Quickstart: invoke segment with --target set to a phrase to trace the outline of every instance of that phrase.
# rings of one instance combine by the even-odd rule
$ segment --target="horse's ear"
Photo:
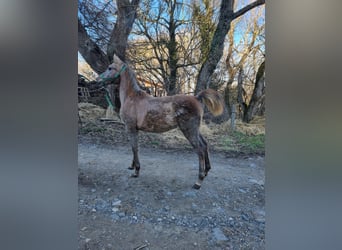
[[[117,64],[121,64],[122,62],[119,57],[114,54],[113,57],[113,63]]]

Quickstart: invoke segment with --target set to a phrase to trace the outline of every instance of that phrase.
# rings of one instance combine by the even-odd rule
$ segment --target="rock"
[[[113,221],[114,219],[114,221],[119,219],[120,218],[119,215],[115,214],[112,214],[111,217]]]
[[[119,209],[115,207],[113,209],[112,207],[112,212],[116,212],[120,210]]]
[[[228,239],[223,233],[220,228],[217,227],[213,229],[213,237],[214,237],[216,241],[227,241]]]
[[[95,202],[95,208],[98,210],[102,210],[100,211],[108,209],[108,204],[109,206],[108,202],[102,199],[96,199]]]
[[[264,223],[265,221],[265,211],[261,209],[259,209],[254,211],[253,210],[253,214],[256,221],[259,222]]]
[[[91,189],[91,192],[94,192],[92,193],[96,192],[96,189]]]
[[[121,200],[116,200],[112,202],[112,206],[117,206],[121,204]]]
[[[194,191],[186,191],[185,193],[184,191],[183,197],[196,197],[196,192]]]
[[[250,162],[249,167],[254,168],[258,166],[254,163],[251,163]]]
[[[92,239],[86,238],[85,241],[87,243]]]
[[[160,222],[163,220],[160,218],[158,218],[157,221]]]
[[[254,184],[260,185],[264,185],[264,181],[260,180],[253,179],[249,179],[249,183],[250,182]]]
[[[242,213],[241,216],[242,219],[246,221],[249,221],[248,215],[244,213]]]

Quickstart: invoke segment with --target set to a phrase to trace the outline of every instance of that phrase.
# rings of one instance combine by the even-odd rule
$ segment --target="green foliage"
[[[231,150],[235,151],[236,150],[236,146],[233,139],[229,136],[221,138],[220,142],[219,143],[221,146],[223,150],[227,151],[231,151]]]
[[[151,141],[151,144],[157,146],[161,145],[160,144],[160,142],[158,141]]]
[[[219,142],[216,146],[216,148],[221,150],[228,151],[233,151],[241,153],[254,154],[264,153],[265,149],[265,136],[264,134],[254,135],[248,135],[241,132],[235,131],[221,138]]]
[[[201,50],[201,63],[202,63],[207,59],[209,52],[210,46],[213,36],[215,29],[215,24],[213,20],[214,11],[213,9],[212,2],[209,0],[203,0],[198,4],[194,3],[193,6],[193,20],[194,22],[197,26],[199,30],[201,41],[200,52]],[[203,5],[203,9],[201,9],[201,2]]]
[[[234,139],[241,149],[247,152],[252,153],[256,153],[263,152],[265,149],[265,136],[264,134],[254,135],[247,135],[243,133],[236,131],[232,133],[232,138]]]

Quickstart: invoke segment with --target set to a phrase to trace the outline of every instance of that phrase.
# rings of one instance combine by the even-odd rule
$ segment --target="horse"
[[[103,73],[98,76],[97,81],[102,83],[109,82],[119,78],[119,96],[121,104],[120,112],[120,116],[125,125],[126,132],[132,148],[133,156],[132,164],[128,169],[135,170],[131,177],[139,177],[140,163],[138,153],[138,131],[142,131],[160,133],[165,132],[178,127],[195,150],[199,158],[199,170],[198,179],[193,186],[194,190],[200,188],[211,167],[209,156],[208,144],[201,134],[199,130],[203,114],[203,105],[206,105],[209,111],[215,116],[222,114],[224,107],[223,100],[221,96],[218,92],[211,89],[207,89],[202,91],[195,96],[181,94],[172,96],[154,97],[148,94],[139,87],[135,73],[120,58],[114,54],[113,61]]]

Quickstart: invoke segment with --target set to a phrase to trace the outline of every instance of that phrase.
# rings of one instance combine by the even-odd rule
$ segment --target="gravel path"
[[[211,153],[212,168],[199,191],[191,188],[197,178],[198,172],[198,159],[196,154],[188,150],[169,150],[140,146],[140,155],[141,169],[139,178],[130,178],[131,170],[126,169],[131,164],[132,155],[129,147],[111,146],[80,142],[79,149],[79,249],[212,249],[265,249],[265,222],[264,157],[258,156],[239,158],[228,158],[222,153]]]

